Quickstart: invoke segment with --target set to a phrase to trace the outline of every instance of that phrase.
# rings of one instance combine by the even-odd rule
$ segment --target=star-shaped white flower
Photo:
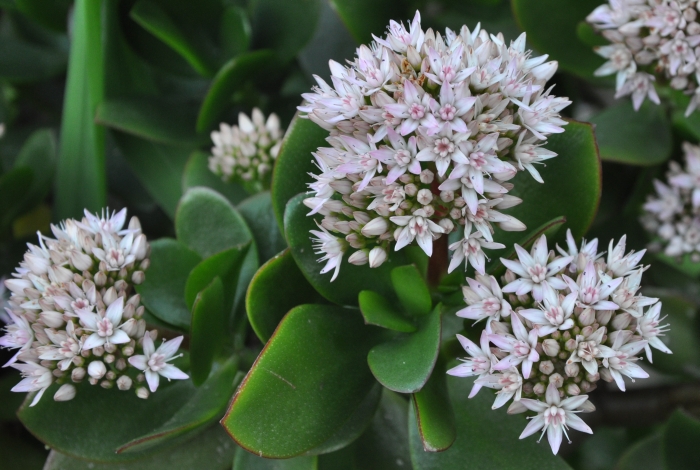
[[[512,307],[504,298],[498,282],[494,276],[477,276],[476,279],[466,278],[470,290],[478,297],[479,301],[471,303],[467,298],[469,306],[456,312],[457,316],[474,320],[477,322],[488,318],[487,325],[492,320],[500,320],[501,317],[508,317],[512,312]]]
[[[327,261],[320,274],[335,270],[330,282],[334,281],[338,274],[344,253],[347,248],[347,244],[344,240],[332,235],[324,228],[319,225],[320,231],[312,230],[309,232],[318,238],[311,238],[315,254],[322,254],[323,256],[317,260],[320,262]]]
[[[545,291],[543,302],[539,309],[526,309],[519,311],[519,314],[534,324],[537,328],[538,336],[546,336],[558,330],[568,330],[574,326],[574,322],[571,317],[573,313],[576,302],[577,294],[573,292],[564,297],[552,288],[548,287]]]
[[[9,366],[13,364],[17,361],[19,355],[30,347],[34,338],[34,333],[30,325],[26,319],[21,316],[16,315],[8,308],[5,309],[10,318],[12,323],[5,327],[6,334],[0,338],[0,347],[11,349],[15,349],[19,348],[19,350],[3,367]]]
[[[672,354],[672,351],[663,343],[659,337],[663,335],[669,328],[669,324],[658,325],[666,316],[660,318],[662,303],[658,302],[647,310],[642,317],[637,319],[637,332],[648,342],[645,346],[646,356],[650,363],[652,362],[652,357],[651,346],[667,354]]]
[[[447,374],[458,377],[464,377],[477,376],[477,379],[490,374],[495,360],[491,353],[488,339],[489,331],[485,330],[481,333],[480,347],[464,336],[457,334],[457,338],[462,346],[471,358],[467,359],[460,359],[461,364],[448,370]],[[475,381],[468,398],[473,398],[483,386]]]
[[[525,379],[529,379],[533,364],[539,361],[539,354],[536,350],[538,334],[536,330],[532,330],[528,332],[526,327],[520,319],[518,313],[515,312],[510,315],[511,323],[515,336],[507,334],[493,334],[489,335],[489,340],[508,355],[499,361],[493,368],[495,370],[506,370],[522,364],[522,374]]]
[[[395,252],[416,240],[421,249],[430,257],[432,255],[433,239],[438,235],[444,233],[444,229],[426,217],[428,216],[423,209],[419,209],[409,216],[394,216],[389,219],[401,227],[397,237],[397,242],[395,246]]]
[[[18,370],[22,373],[23,379],[10,390],[14,392],[38,392],[35,396],[30,406],[36,405],[46,390],[53,383],[53,375],[51,370],[33,362],[28,362],[24,363],[15,363],[10,366]]]
[[[83,350],[89,350],[105,344],[121,344],[128,343],[131,339],[127,333],[121,329],[122,325],[121,322],[123,313],[124,301],[124,297],[119,297],[110,304],[103,316],[98,313],[94,313],[85,311],[78,313],[80,320],[83,325],[85,330],[94,332],[88,338],[83,345]]]
[[[174,356],[183,340],[183,336],[178,337],[164,342],[156,349],[150,334],[146,333],[143,338],[143,355],[136,355],[129,358],[129,363],[138,369],[144,371],[149,388],[151,392],[155,392],[158,388],[160,375],[168,379],[182,380],[189,378],[189,376],[168,362],[180,356]]]

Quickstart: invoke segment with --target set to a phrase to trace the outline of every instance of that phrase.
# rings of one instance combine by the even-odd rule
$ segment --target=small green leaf
[[[150,243],[151,250],[150,259],[151,263],[144,282],[136,287],[137,292],[141,295],[142,304],[155,316],[169,324],[185,329],[189,329],[191,322],[191,315],[183,294],[189,274],[194,267],[201,261],[201,257],[178,240],[163,238]]]
[[[226,183],[209,169],[208,164],[209,155],[201,151],[196,151],[191,154],[182,174],[182,191],[184,192],[193,187],[201,186],[210,188],[223,195],[233,204],[237,204],[248,197],[248,193],[239,185],[235,183]]]
[[[630,447],[622,456],[615,467],[615,470],[638,470],[643,468],[645,470],[666,470],[667,468],[664,464],[661,435],[655,434],[641,440]]]
[[[667,423],[662,435],[662,446],[666,468],[675,470],[696,469],[700,467],[700,455],[697,451],[697,443],[700,442],[700,421],[684,411],[679,409],[674,412]]]
[[[326,144],[325,138],[329,135],[327,131],[308,119],[300,118],[298,113],[289,125],[274,167],[271,193],[273,207],[278,225],[284,231],[284,214],[287,203],[298,194],[308,190],[306,175],[317,170],[311,153]]]
[[[432,301],[428,287],[415,265],[408,265],[394,268],[391,273],[391,278],[394,289],[405,311],[414,316],[420,316],[428,314],[431,310],[432,306]]]
[[[301,271],[309,282],[319,293],[332,302],[342,305],[357,305],[359,292],[363,290],[372,290],[388,298],[394,298],[395,294],[390,279],[390,273],[393,268],[399,265],[405,264],[405,254],[401,251],[397,252],[393,251],[389,253],[390,258],[378,268],[371,269],[367,266],[355,266],[343,259],[337,279],[331,283],[332,273],[320,274],[324,264],[318,262],[319,255],[315,254],[312,246],[310,230],[318,230],[313,218],[306,215],[310,210],[302,202],[306,195],[300,194],[288,203],[285,215],[285,233],[293,256]]]
[[[220,353],[224,343],[227,321],[227,316],[224,307],[224,287],[221,278],[217,276],[196,296],[192,310],[192,316],[190,332],[190,353],[191,377],[194,385],[201,385],[208,377],[215,357]]]
[[[196,126],[197,131],[201,133],[208,131],[216,124],[221,114],[230,103],[232,94],[238,89],[265,70],[274,59],[274,52],[267,50],[259,50],[242,54],[232,59],[222,66],[213,79],[210,87],[199,110]]]
[[[219,425],[212,425],[196,437],[181,444],[171,449],[162,451],[135,461],[122,462],[117,466],[110,463],[103,463],[71,457],[52,450],[43,470],[166,470],[199,468],[209,470],[229,470],[236,448],[229,437]]]
[[[243,377],[242,373],[237,371],[238,359],[234,358],[228,361],[215,370],[202,386],[198,388],[192,398],[166,422],[155,430],[121,445],[117,450],[118,453],[130,453],[137,452],[160,445],[179,436],[187,434],[196,430],[201,431],[209,424],[223,416],[231,394]]]
[[[225,9],[221,21],[220,37],[224,55],[226,57],[234,57],[248,51],[250,46],[252,32],[250,23],[245,11],[237,6],[232,6]]]
[[[359,293],[359,306],[365,320],[366,324],[373,325],[405,333],[415,332],[417,329],[415,325],[399,311],[394,307],[390,301],[379,294],[372,291],[366,290]]]
[[[439,304],[428,317],[420,318],[418,332],[400,335],[391,341],[379,344],[370,351],[367,359],[371,370],[377,380],[388,389],[402,393],[414,393],[422,389],[428,380],[434,367],[438,356],[441,333],[441,307]]]
[[[404,4],[390,0],[331,0],[330,3],[337,13],[358,44],[367,44],[372,42],[372,35],[383,37],[390,20],[405,21],[409,12]]]
[[[577,33],[578,26],[601,2],[597,0],[512,0],[512,6],[514,14],[522,30],[526,31],[528,42],[541,53],[549,54],[551,59],[558,60],[562,69],[586,78],[592,78],[594,72],[605,60],[597,56],[591,47],[580,40]]]
[[[286,241],[282,235],[275,219],[272,204],[271,196],[269,191],[266,191],[250,197],[238,205],[238,209],[248,225],[256,242],[259,258],[261,262],[265,262],[287,247]]]
[[[636,165],[654,165],[665,162],[671,154],[672,148],[671,126],[663,107],[647,102],[638,111],[634,110],[631,101],[625,100],[589,119],[596,126],[595,131],[601,156],[604,160]]]
[[[246,309],[249,321],[258,338],[264,343],[268,341],[287,312],[298,305],[313,303],[320,300],[320,296],[307,281],[297,266],[288,248],[283,252],[269,260],[257,271],[250,284],[246,298]]]
[[[313,456],[301,456],[288,459],[270,459],[259,457],[243,449],[239,449],[234,459],[233,468],[237,470],[316,470],[317,457]]]
[[[322,305],[302,305],[291,310],[285,317],[246,377],[222,422],[237,443],[249,451],[264,457],[285,458],[299,455],[318,446],[333,436],[354,413],[376,383],[366,363],[366,355],[376,339],[374,330],[364,325],[357,311]]]
[[[212,255],[240,244],[249,242],[252,238],[252,234],[241,216],[226,198],[210,189],[201,187],[188,190],[183,196],[178,207],[175,220],[175,227],[178,240],[184,243],[203,258],[207,258]]]
[[[123,98],[107,100],[101,103],[97,109],[96,121],[101,124],[157,143],[190,147],[209,143],[209,136],[197,134],[195,130],[195,109],[185,103],[169,102],[159,98],[152,98],[141,97],[137,98]]]
[[[440,360],[436,365],[433,375],[421,391],[412,395],[413,406],[410,411],[409,422],[409,433],[411,437],[413,446],[414,435],[419,434],[422,449],[426,452],[441,452],[449,448],[455,440],[456,436],[455,418],[447,388],[444,360]]]
[[[227,310],[231,309],[240,270],[250,245],[250,241],[246,244],[240,245],[218,253],[204,260],[194,267],[188,276],[184,291],[185,301],[188,306],[191,310],[198,294],[216,277],[220,277],[223,283],[226,292],[224,300],[224,305]]]

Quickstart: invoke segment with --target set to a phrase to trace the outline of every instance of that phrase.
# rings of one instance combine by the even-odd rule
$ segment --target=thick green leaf
[[[317,457],[313,456],[301,456],[289,459],[270,459],[259,457],[240,448],[235,455],[233,466],[233,470],[316,470]]]
[[[84,460],[67,456],[56,451],[52,451],[43,470],[166,470],[199,468],[209,470],[229,470],[236,450],[235,445],[221,427],[217,425],[213,425],[194,438],[171,449],[165,450],[133,462],[124,462],[117,465]]]
[[[216,277],[221,277],[225,291],[224,304],[227,310],[231,309],[238,279],[238,275],[251,243],[247,243],[229,249],[216,254],[204,260],[193,269],[188,277],[185,287],[184,295],[187,306],[191,309],[195,302],[197,295]]]
[[[162,238],[151,243],[150,265],[144,282],[136,287],[137,292],[141,295],[142,302],[151,313],[166,323],[185,329],[189,329],[191,322],[190,310],[185,301],[184,291],[188,277],[192,269],[201,261],[201,257],[182,243],[173,239]]]
[[[237,443],[246,449],[261,456],[285,458],[301,454],[322,444],[337,432],[363,402],[375,383],[365,358],[374,341],[376,335],[373,329],[364,325],[359,314],[355,311],[330,306],[314,305],[302,305],[291,310],[285,317],[246,377],[222,422]]]
[[[390,341],[377,345],[369,352],[368,363],[376,379],[387,388],[394,391],[404,393],[415,393],[422,389],[428,380],[434,367],[438,356],[441,334],[441,306],[438,305],[429,316],[419,319],[419,327],[417,332],[408,334],[402,334]]]
[[[700,442],[700,421],[680,409],[675,411],[667,423],[662,435],[662,447],[666,468],[675,470],[696,469],[700,467],[700,455],[697,450],[697,443]]]
[[[208,164],[209,155],[201,151],[196,151],[191,154],[182,175],[182,190],[184,192],[193,187],[200,186],[208,187],[223,195],[233,204],[237,204],[248,197],[248,193],[239,185],[235,183],[226,183],[209,169]]]
[[[330,0],[331,5],[337,13],[358,44],[367,44],[373,41],[372,35],[383,37],[391,19],[404,22],[408,19],[410,24],[410,18],[405,17],[408,13],[406,6],[399,2],[388,0]]]
[[[194,115],[186,111],[192,107],[182,103],[170,102],[160,99],[140,97],[131,99],[125,98],[107,100],[101,103],[97,109],[96,121],[101,124],[139,137],[159,143],[172,145],[193,146],[209,143],[209,136],[196,134]]]
[[[187,148],[158,144],[152,141],[144,140],[126,133],[112,132],[116,144],[131,169],[148,192],[166,213],[174,220],[177,205],[183,193],[180,182],[183,174],[184,168],[191,150]]]
[[[569,121],[564,133],[549,136],[546,148],[557,153],[558,157],[548,160],[546,165],[539,165],[538,169],[544,181],[544,185],[535,181],[527,171],[521,172],[511,181],[515,187],[510,193],[523,199],[523,203],[504,212],[522,221],[531,230],[545,225],[556,218],[564,217],[574,237],[581,237],[591,224],[597,211],[601,193],[601,167],[592,126],[587,123]],[[519,242],[523,237],[523,232],[505,232],[495,227],[494,240],[509,246]]]
[[[562,69],[590,79],[596,69],[605,61],[596,55],[592,48],[580,40],[577,33],[578,24],[600,4],[601,0],[512,0],[513,12],[522,30],[526,31],[528,42],[541,53],[549,54],[551,59],[558,60]]]
[[[196,390],[190,381],[177,381],[170,384],[162,380],[161,387],[146,400],[139,399],[133,390],[121,391],[116,388],[106,389],[86,383],[79,385],[77,398],[67,402],[56,403],[51,398],[59,386],[55,384],[48,389],[45,396],[33,407],[28,406],[30,401],[26,400],[18,412],[19,419],[32,434],[51,448],[74,457],[90,460],[109,462],[134,460],[147,455],[146,453],[117,454],[115,450],[125,443],[145,435],[158,428],[165,423],[192,398]]]
[[[188,190],[184,195],[181,200],[176,213],[175,226],[178,240],[184,243],[203,258],[207,258],[212,255],[238,245],[248,242],[252,239],[252,235],[244,220],[238,212],[225,197],[210,189],[198,187]]]
[[[391,273],[392,284],[399,300],[405,311],[414,316],[422,316],[428,314],[431,310],[432,306],[432,302],[429,290],[427,285],[416,266],[411,265],[394,268]]]
[[[313,218],[306,215],[310,210],[302,202],[306,195],[300,194],[289,202],[285,214],[285,233],[293,256],[300,269],[306,278],[315,289],[328,300],[341,305],[357,305],[359,292],[363,290],[372,290],[388,298],[394,298],[395,294],[391,282],[391,270],[397,266],[405,264],[405,253],[402,251],[389,253],[390,258],[378,268],[371,269],[367,266],[355,266],[344,260],[341,265],[339,274],[335,281],[331,282],[332,273],[321,274],[320,272],[324,265],[316,260],[321,256],[314,253],[311,240],[309,230],[318,229]]]
[[[250,80],[254,78],[267,68],[274,59],[274,52],[267,50],[260,50],[238,55],[222,66],[213,79],[209,89],[199,111],[196,126],[197,132],[205,132],[214,127],[221,114],[230,103],[232,94]]]
[[[327,131],[308,119],[300,118],[297,114],[288,128],[274,167],[271,193],[273,207],[279,227],[283,230],[285,209],[288,201],[300,193],[308,190],[307,184],[311,182],[305,175],[318,170],[313,162],[315,158],[310,154],[326,144],[325,139],[329,135]]]
[[[507,415],[504,410],[491,410],[494,394],[485,388],[472,399],[467,398],[473,383],[473,379],[448,376],[447,380],[450,396],[455,409],[457,436],[452,446],[444,452],[425,452],[415,418],[411,417],[409,423],[409,434],[412,460],[415,470],[441,470],[449,468],[464,468],[467,457],[470,470],[490,470],[498,468],[522,468],[548,470],[562,470],[570,468],[560,457],[554,456],[546,442],[536,443],[536,437],[520,440],[519,437],[528,422],[523,415]]]
[[[67,58],[64,51],[46,46],[31,43],[12,37],[2,37],[0,44],[0,77],[7,81],[23,83],[43,81],[60,74],[66,70]]]
[[[192,316],[190,334],[190,351],[191,377],[194,385],[201,385],[209,375],[215,356],[220,353],[224,343],[227,324],[227,318],[224,301],[224,287],[221,278],[217,276],[196,296],[192,310]]]
[[[366,290],[359,293],[359,306],[365,320],[366,324],[378,326],[400,332],[407,333],[415,332],[417,329],[411,320],[406,317],[387,299],[375,292]]]
[[[597,32],[594,27],[585,21],[580,21],[577,27],[577,35],[581,42],[593,48],[597,46],[601,46],[609,44],[609,43],[602,35]]]
[[[23,207],[22,200],[17,198],[17,195],[22,193],[26,188],[33,184],[33,170],[27,167],[17,167],[6,173],[0,175],[0,197],[3,203],[0,207],[0,227],[8,227],[12,222],[21,212]]]
[[[667,468],[664,464],[661,435],[655,434],[641,440],[629,448],[623,455],[618,462],[615,468],[617,470],[637,470],[641,469],[650,470],[666,470]]]
[[[595,125],[595,131],[601,156],[605,160],[635,165],[653,165],[662,163],[668,159],[672,150],[672,144],[671,125],[663,107],[647,102],[638,111],[634,110],[631,101],[625,100],[609,108],[589,120]]]
[[[668,256],[662,253],[655,253],[654,255],[656,259],[695,279],[700,278],[700,264],[691,260],[690,255],[685,255],[679,258]]]
[[[253,36],[253,48],[258,49],[272,49],[281,61],[286,62],[294,58],[312,36],[317,24],[320,11],[321,0],[299,0],[292,2],[280,2],[276,0],[252,0],[249,7]]]
[[[444,360],[440,359],[437,363],[432,376],[421,391],[412,395],[413,406],[409,412],[409,434],[412,440],[411,445],[414,446],[413,440],[417,438],[420,442],[420,448],[426,452],[441,452],[449,448],[456,439],[456,430],[455,417],[447,389]],[[411,451],[413,459],[414,450],[412,447]],[[414,460],[414,467],[422,468],[416,465]]]
[[[223,416],[231,394],[243,377],[242,373],[237,371],[238,359],[234,358],[228,361],[214,371],[209,379],[199,388],[189,401],[166,422],[155,430],[128,442],[117,448],[117,453],[129,453],[138,452],[162,444],[167,441],[196,430],[201,431],[209,424]]]
[[[21,210],[29,210],[44,200],[50,191],[52,184],[56,161],[56,137],[50,129],[36,130],[25,142],[20,153],[15,162],[15,167],[26,167],[31,168],[33,175],[31,186],[27,187],[25,186],[22,192],[23,205]]]
[[[313,303],[321,298],[306,280],[297,266],[289,250],[288,249],[268,261],[257,271],[250,284],[246,298],[246,309],[249,321],[255,333],[262,342],[267,342],[286,313],[294,307],[307,303]]]
[[[266,191],[250,197],[238,205],[238,210],[245,220],[252,233],[257,245],[259,258],[261,262],[265,262],[287,247],[286,241],[282,235],[275,219],[270,192]]]
[[[97,106],[103,99],[104,91],[103,62],[101,36],[101,2],[86,0],[75,0],[72,33],[72,40],[61,125],[59,156],[57,169],[55,215],[59,219],[74,217],[81,218],[84,208],[94,212],[101,210],[106,204],[105,152],[104,129],[94,123],[94,117]]]
[[[248,51],[250,45],[252,32],[250,23],[246,13],[243,9],[235,6],[226,8],[221,19],[221,28],[220,32],[221,44],[223,51],[224,57],[233,57]]]

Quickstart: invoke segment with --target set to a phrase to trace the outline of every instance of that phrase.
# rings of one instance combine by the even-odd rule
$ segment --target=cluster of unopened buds
[[[225,123],[220,123],[220,130],[210,133],[213,143],[212,154],[209,158],[209,167],[211,171],[219,176],[226,182],[233,181],[241,184],[251,192],[256,192],[270,188],[272,169],[280,148],[283,134],[278,116],[273,113],[266,120],[263,114],[257,107],[252,110],[252,119],[243,113],[239,113],[238,125],[229,126]]]
[[[39,234],[39,245],[28,244],[29,250],[11,278],[3,282],[11,294],[6,307],[10,320],[0,341],[0,346],[18,350],[6,365],[19,370],[24,378],[11,390],[17,392],[37,392],[31,404],[35,405],[47,389],[54,383],[61,385],[54,394],[55,401],[69,401],[76,395],[76,388],[73,384],[85,381],[106,388],[130,389],[134,386],[137,396],[145,398],[157,389],[160,375],[169,379],[184,379],[188,376],[168,362],[176,357],[182,336],[155,347],[156,331],[147,332],[139,295],[133,292],[134,285],[143,283],[149,263],[149,245],[137,218],[133,216],[125,229],[126,209],[99,217],[86,211],[83,220],[67,219],[58,226],[51,226],[55,239]]]
[[[694,0],[610,0],[608,4],[600,5],[587,17],[587,21],[597,29],[612,44],[596,48],[597,53],[608,60],[594,73],[598,76],[616,75],[616,98],[631,95],[635,109],[639,108],[646,97],[658,105],[659,98],[654,85],[656,81],[667,83],[673,88],[693,95],[685,115],[690,115],[700,103],[700,32],[699,3]]]
[[[509,182],[520,170],[527,170],[539,183],[543,181],[535,165],[557,155],[542,146],[550,134],[565,131],[559,113],[571,101],[551,95],[546,83],[557,70],[557,62],[547,62],[547,56],[533,57],[525,47],[525,34],[507,46],[502,35],[490,35],[478,25],[472,32],[464,25],[458,33],[447,29],[445,35],[422,29],[418,12],[408,28],[392,20],[386,38],[378,38],[369,46],[359,46],[355,59],[346,66],[330,61],[332,87],[318,76],[313,93],[304,94],[305,103],[299,108],[305,116],[329,131],[328,146],[314,152],[318,172],[309,186],[313,194],[304,201],[311,211],[324,216],[315,234],[315,250],[326,264],[322,272],[334,271],[334,280],[346,250],[354,248],[349,263],[377,267],[387,259],[390,249],[397,250],[416,242],[429,257],[435,240],[459,229],[464,235],[450,246],[453,254],[451,271],[464,262],[484,274],[485,261],[484,249],[504,248],[493,236],[493,223],[508,231],[524,230],[526,225],[501,211],[523,202],[509,193],[514,185]]]
[[[620,390],[625,391],[624,375],[631,379],[649,377],[637,363],[643,350],[652,362],[652,347],[670,355],[670,349],[660,340],[669,325],[662,325],[661,301],[639,294],[642,273],[648,268],[639,265],[645,250],[625,254],[625,236],[615,246],[611,240],[607,256],[599,252],[597,239],[577,246],[569,230],[566,250],[557,246],[558,254],[549,250],[544,234],[537,240],[530,252],[515,244],[518,260],[501,259],[507,270],[500,282],[493,276],[477,275],[475,279],[467,278],[468,285],[463,288],[467,307],[457,312],[457,316],[485,323],[479,345],[458,334],[458,338],[470,357],[447,373],[459,377],[476,377],[470,398],[483,387],[497,389],[494,410],[512,400],[507,413],[537,412],[520,437],[524,438],[540,431],[547,432],[552,451],[556,454],[568,427],[592,434],[591,430],[576,414],[595,410],[586,394],[594,390],[600,379],[616,383]]]
[[[684,168],[676,162],[670,162],[665,182],[654,180],[656,194],[650,195],[643,207],[645,212],[641,219],[642,223],[653,239],[650,249],[662,251],[665,255],[679,259],[689,255],[691,262],[700,262],[700,147],[685,142],[683,146],[684,155],[686,164]]]

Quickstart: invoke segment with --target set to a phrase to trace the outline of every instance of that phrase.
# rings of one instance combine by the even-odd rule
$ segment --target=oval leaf
[[[378,326],[396,331],[407,333],[415,332],[417,328],[412,322],[396,309],[390,301],[379,294],[372,291],[361,291],[359,295],[359,305],[366,324]]]
[[[405,311],[414,316],[420,316],[428,314],[431,310],[432,306],[432,302],[428,286],[415,265],[408,265],[394,268],[391,273],[392,284],[399,300]]]
[[[216,254],[206,259],[193,268],[188,277],[184,291],[185,300],[188,307],[192,309],[198,294],[217,276],[221,278],[225,291],[223,301],[225,306],[229,311],[232,305],[239,274],[251,242],[231,248]]]
[[[700,442],[700,421],[681,409],[675,411],[667,423],[662,435],[662,446],[666,468],[671,469],[696,469],[700,467],[700,455],[697,451],[697,443]]]
[[[190,332],[190,352],[191,378],[195,385],[201,385],[209,375],[215,356],[221,351],[224,341],[227,324],[227,313],[224,309],[224,289],[221,278],[217,276],[212,280],[210,284],[197,295],[192,310],[192,320]]]
[[[245,220],[252,233],[255,240],[258,251],[260,262],[265,262],[283,250],[287,247],[286,241],[282,235],[276,222],[272,206],[271,196],[269,191],[265,191],[250,197],[238,205],[238,210]]]
[[[247,193],[240,185],[230,182],[226,183],[209,169],[208,164],[209,155],[201,151],[196,151],[192,153],[187,162],[182,175],[182,190],[184,192],[193,187],[201,186],[210,188],[223,195],[233,204],[237,204],[249,196]]]
[[[421,443],[421,448],[426,452],[441,452],[449,448],[453,443],[456,437],[455,417],[447,389],[444,361],[440,360],[436,366],[433,375],[421,391],[412,395],[413,406],[409,412],[409,435],[418,434],[418,439]]]

